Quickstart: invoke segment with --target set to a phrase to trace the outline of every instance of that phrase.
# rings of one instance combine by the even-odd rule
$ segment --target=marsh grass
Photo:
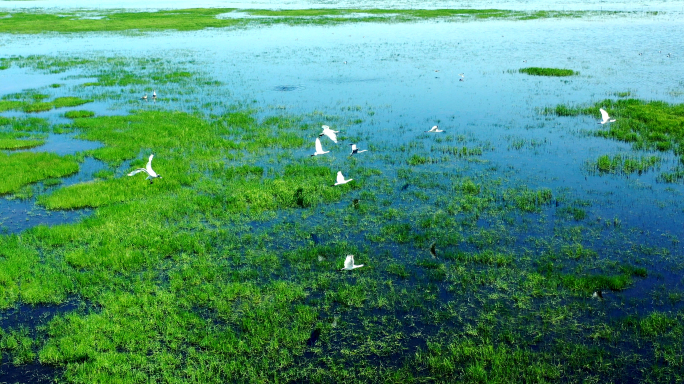
[[[276,23],[299,24],[330,24],[368,22],[402,22],[432,19],[474,20],[497,19],[528,20],[546,18],[573,18],[596,14],[618,14],[619,12],[545,11],[518,11],[491,9],[438,9],[432,10],[410,9],[317,9],[295,10],[260,10],[254,9],[240,10],[247,16],[243,18],[217,18],[222,14],[234,11],[233,8],[197,8],[193,9],[160,10],[153,12],[103,11],[91,12],[99,18],[84,18],[84,11],[70,13],[62,11],[58,14],[47,12],[10,12],[11,17],[3,19],[0,25],[0,33],[29,34],[50,32],[69,33],[103,31],[109,32],[126,31],[154,31],[169,30],[188,31],[209,28],[221,28],[252,25],[267,25]],[[7,68],[9,59],[0,63],[1,68]],[[358,17],[359,13],[365,17]]]
[[[677,361],[681,353],[681,312],[640,309],[619,295],[652,276],[651,267],[672,257],[669,249],[644,247],[633,239],[633,230],[593,223],[597,207],[551,188],[528,186],[494,166],[472,160],[492,148],[474,138],[445,137],[434,143],[421,135],[402,147],[378,143],[388,154],[366,162],[355,159],[312,158],[306,153],[321,124],[329,120],[351,122],[367,110],[351,108],[346,116],[294,116],[223,106],[214,115],[163,110],[134,110],[125,116],[72,115],[69,126],[51,126],[43,119],[0,119],[4,131],[28,133],[71,130],[80,138],[101,142],[105,146],[86,153],[105,162],[92,181],[44,190],[30,186],[39,203],[54,210],[96,206],[92,214],[75,223],[31,228],[18,235],[0,235],[0,307],[64,303],[71,297],[93,304],[86,310],[64,312],[39,324],[45,332],[37,334],[3,326],[0,343],[6,356],[19,364],[34,362],[64,369],[58,380],[69,382],[439,382],[483,382],[626,381],[640,379],[672,383],[682,378],[681,368],[664,361]],[[155,153],[153,168],[164,177],[149,184],[143,175],[125,176],[130,170],[144,166],[150,153]],[[121,79],[140,62],[112,61],[124,64],[121,71],[73,61],[83,71],[113,70],[112,78]],[[332,187],[341,160],[354,175],[355,183]],[[182,88],[199,75],[180,66],[169,72]],[[364,268],[339,272],[345,255],[353,253]],[[614,295],[601,302],[590,299],[592,289],[605,289]],[[85,97],[109,91],[104,85],[82,87]],[[24,63],[50,62],[45,58],[34,58]],[[428,250],[434,241],[437,250],[434,259]],[[44,180],[43,185],[59,182],[56,176]],[[137,77],[149,85],[148,71]],[[47,65],[47,72],[69,67]]]
[[[616,173],[627,174],[636,173],[641,174],[644,172],[654,169],[661,163],[662,159],[658,156],[642,156],[638,157],[634,156],[616,155],[612,156],[606,155],[602,155],[595,161],[590,163],[590,168],[602,173]]]
[[[25,133],[17,132],[0,132],[0,149],[24,149],[39,146],[45,143],[45,136],[41,135],[30,135]]]
[[[528,74],[528,75],[539,76],[562,77],[578,75],[580,73],[569,69],[550,68],[532,67],[518,69],[518,72]]]
[[[23,186],[45,179],[65,176],[77,172],[79,168],[78,163],[73,159],[68,157],[64,157],[49,153],[40,153],[24,152],[22,153],[8,154],[0,153],[0,172],[3,176],[3,182],[0,186],[0,194],[4,194],[14,192]]]

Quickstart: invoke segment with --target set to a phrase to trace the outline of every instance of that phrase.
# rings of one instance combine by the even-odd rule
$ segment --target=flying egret
[[[350,144],[351,146],[351,152],[349,156],[353,156],[352,155],[368,151],[366,150],[358,150],[356,146],[356,144]]]
[[[429,130],[424,132],[426,132],[435,133],[444,132],[444,130],[440,130],[436,124],[435,126],[434,126]]]
[[[610,119],[610,117],[607,112],[603,109],[601,107],[600,112],[602,117],[602,121],[598,123],[601,124],[603,124],[616,121],[616,119]]]
[[[338,170],[336,182],[333,186],[345,184],[353,180],[354,179],[350,179],[346,180],[342,174],[342,172]]]
[[[150,184],[152,184],[154,178],[163,178],[159,175],[152,169],[151,165],[154,155],[152,154],[149,158],[146,168],[140,168],[133,171],[128,174],[128,176],[132,176],[138,173],[143,172],[147,173],[148,175],[149,176],[145,180],[150,180]]]
[[[337,143],[336,133],[339,133],[339,131],[335,131],[330,129],[330,127],[326,125],[322,125],[323,130],[321,134],[319,134],[319,138],[320,137],[324,135],[328,137],[335,143]]]
[[[316,138],[315,141],[315,149],[316,149],[315,153],[310,156],[315,156],[324,154],[330,152],[328,151],[323,151],[321,143],[319,138]]]
[[[340,269],[343,270],[351,270],[357,268],[359,268],[363,266],[363,264],[359,265],[355,265],[354,262],[354,256],[352,255],[347,255],[346,259],[344,263],[344,268]]]

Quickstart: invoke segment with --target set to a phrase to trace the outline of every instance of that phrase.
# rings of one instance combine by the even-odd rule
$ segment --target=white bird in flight
[[[321,143],[319,138],[316,138],[315,141],[315,149],[316,149],[315,153],[310,156],[315,156],[324,154],[330,152],[328,151],[323,151]]]
[[[601,124],[605,124],[610,122],[614,122],[617,120],[615,119],[610,119],[610,117],[607,112],[603,109],[601,107],[600,112],[602,117],[602,121],[598,123]]]
[[[150,180],[150,184],[152,184],[154,178],[163,178],[159,175],[152,169],[151,165],[154,155],[152,154],[149,158],[146,168],[140,168],[133,171],[128,174],[128,176],[132,176],[138,173],[143,172],[147,173],[148,175],[149,176],[145,180]]]
[[[346,259],[344,263],[344,268],[340,270],[352,270],[356,268],[359,268],[363,266],[363,264],[359,265],[355,265],[354,262],[354,256],[352,255],[347,255]]]
[[[368,151],[366,150],[358,150],[356,146],[356,144],[350,144],[351,146],[351,152],[349,156],[353,156],[352,155]]]
[[[339,185],[345,184],[353,180],[354,179],[351,179],[345,180],[344,176],[343,176],[341,171],[338,171],[337,176],[337,180],[334,186]]]
[[[434,126],[429,130],[424,132],[430,132],[435,133],[444,132],[444,130],[440,130],[436,124],[435,126]]]
[[[319,134],[319,138],[320,137],[324,135],[328,137],[335,143],[337,143],[336,133],[339,133],[339,131],[335,131],[331,130],[329,126],[325,125],[322,125],[323,130],[321,134]]]

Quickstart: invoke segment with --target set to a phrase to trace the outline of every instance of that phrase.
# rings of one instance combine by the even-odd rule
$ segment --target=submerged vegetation
[[[570,69],[549,68],[533,67],[529,67],[527,68],[523,68],[519,69],[519,72],[531,75],[538,76],[544,76],[561,77],[577,75],[579,73]]]

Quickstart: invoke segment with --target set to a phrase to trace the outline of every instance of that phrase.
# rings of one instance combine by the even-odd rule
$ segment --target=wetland
[[[684,15],[674,6],[596,8],[598,3],[587,3],[586,9],[471,9],[364,8],[354,4],[259,10],[257,4],[228,8],[162,9],[51,9],[13,4],[0,12],[0,382],[128,383],[327,382],[355,383],[674,382],[684,381],[684,202],[684,64]],[[151,183],[130,171],[144,167],[152,153],[154,170],[164,177]],[[320,136],[325,155],[311,156],[323,124],[338,132],[336,142]],[[347,254],[364,267],[341,271]],[[600,125],[600,107],[617,121]],[[333,186],[338,170],[353,181]],[[350,156],[350,143],[368,151]],[[435,125],[445,132],[426,132]]]

